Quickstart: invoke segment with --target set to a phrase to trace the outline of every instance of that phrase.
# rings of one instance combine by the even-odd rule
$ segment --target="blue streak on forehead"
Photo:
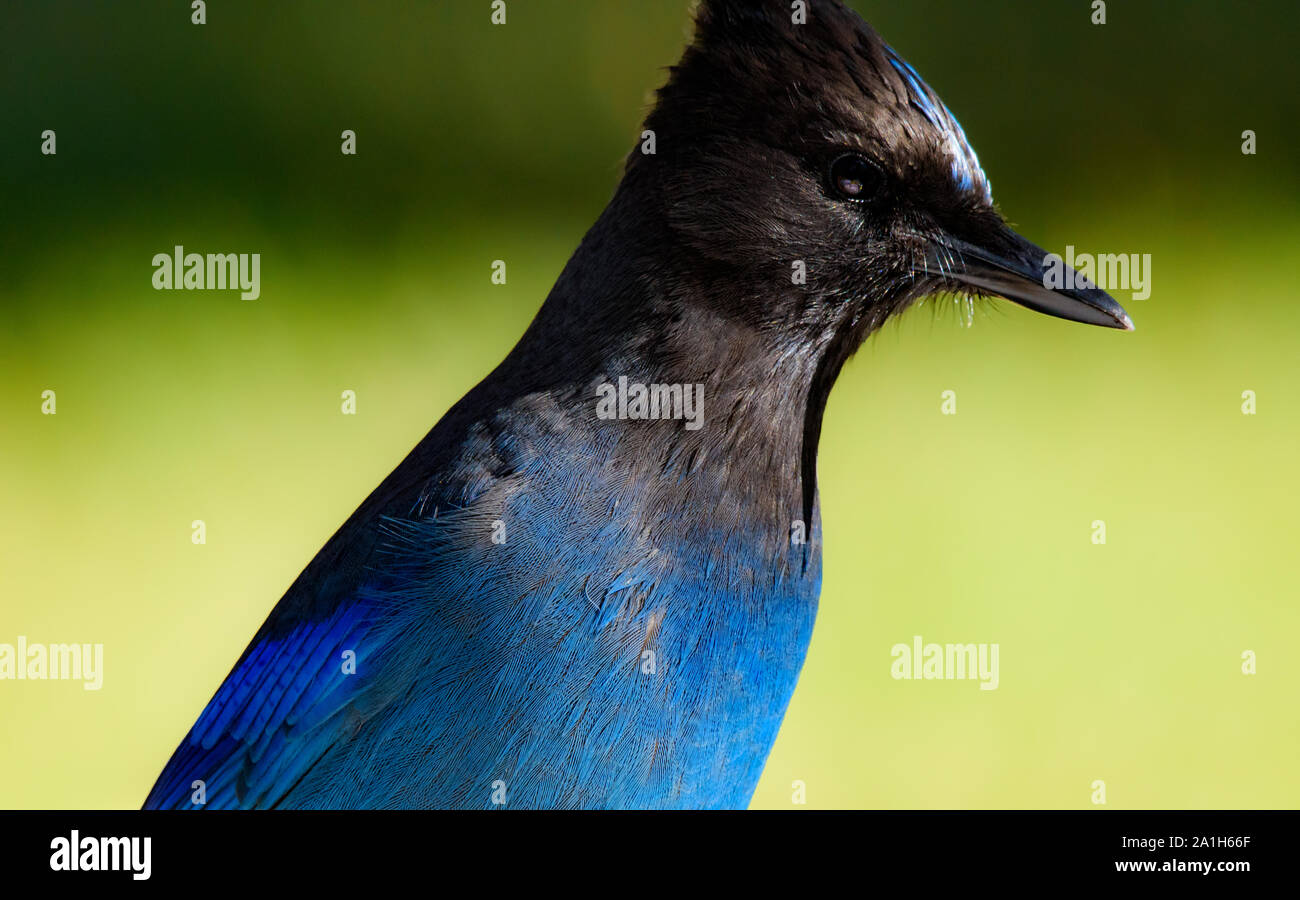
[[[885,46],[886,56],[890,63],[903,79],[908,89],[910,101],[938,131],[951,159],[951,169],[954,180],[962,190],[979,189],[985,198],[991,202],[991,188],[974,151],[970,146],[963,129],[951,112],[932,89],[924,82],[914,68],[904,60],[891,47]]]

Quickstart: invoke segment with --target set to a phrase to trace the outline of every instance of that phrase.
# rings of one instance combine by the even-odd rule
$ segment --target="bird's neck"
[[[619,451],[635,455],[644,466],[691,472],[705,502],[741,502],[768,521],[814,525],[816,497],[815,462],[823,410],[840,361],[833,359],[830,342],[791,337],[788,331],[766,327],[760,316],[735,315],[735,309],[763,310],[762,286],[732,282],[700,267],[690,254],[677,248],[670,233],[638,204],[620,203],[621,191],[569,262],[539,314],[498,374],[525,393],[548,392],[566,406],[574,419],[592,421],[593,433],[614,434]],[[692,408],[647,409],[638,400],[651,394],[674,398],[692,398]]]

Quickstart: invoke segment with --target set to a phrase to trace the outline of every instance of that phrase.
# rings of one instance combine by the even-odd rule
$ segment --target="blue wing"
[[[257,636],[216,693],[165,768],[146,801],[145,808],[242,808],[274,805],[330,747],[356,727],[364,691],[355,669],[364,665],[364,641],[368,626],[364,604],[348,603],[319,619],[302,621],[278,634],[272,627]],[[202,805],[192,802],[196,796],[204,798]]]

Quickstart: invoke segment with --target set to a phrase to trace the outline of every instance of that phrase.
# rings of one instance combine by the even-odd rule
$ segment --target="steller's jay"
[[[632,150],[614,198],[574,253],[532,324],[502,364],[453,407],[332,537],[281,599],[167,764],[145,807],[744,807],[752,795],[796,682],[811,635],[820,586],[820,533],[815,465],[824,406],[841,366],[870,333],[917,298],[944,291],[996,295],[1064,319],[1131,330],[1126,312],[1101,289],[1045,287],[1045,253],[1010,230],[994,207],[988,182],[956,119],[910,65],[837,0],[811,0],[801,22],[785,0],[703,0],[694,38],[645,121],[656,151]]]

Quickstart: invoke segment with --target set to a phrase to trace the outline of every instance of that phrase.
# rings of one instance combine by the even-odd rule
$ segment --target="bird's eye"
[[[845,154],[834,160],[830,167],[830,184],[836,195],[844,199],[861,201],[874,197],[883,185],[884,175],[875,164],[856,154]]]

